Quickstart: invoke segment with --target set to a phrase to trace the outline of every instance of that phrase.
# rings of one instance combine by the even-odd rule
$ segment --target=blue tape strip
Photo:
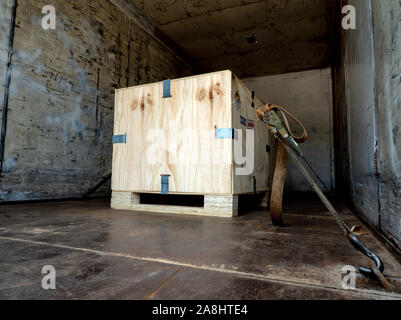
[[[124,145],[127,141],[127,136],[126,134],[124,135],[114,135],[113,138],[113,144],[120,144],[124,143]]]
[[[168,195],[169,193],[169,175],[162,175],[161,178],[161,194],[164,195]]]
[[[171,80],[167,80],[163,81],[163,98],[170,98],[171,96]]]
[[[235,137],[235,133],[234,129],[230,128],[223,128],[221,129],[216,129],[216,138],[219,139],[234,139]]]

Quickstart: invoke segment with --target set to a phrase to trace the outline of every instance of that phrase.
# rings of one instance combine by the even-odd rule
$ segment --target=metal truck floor
[[[263,210],[250,211],[234,219],[146,213],[110,210],[107,198],[86,201],[71,201],[6,205],[0,206],[0,299],[400,299],[401,295],[385,292],[377,282],[364,280],[359,274],[356,289],[351,291],[342,289],[342,268],[348,264],[357,268],[360,264],[367,265],[368,259],[352,248],[333,219],[319,202],[312,200],[292,202],[285,207],[286,228],[273,227],[267,212]],[[384,259],[385,275],[399,286],[401,278],[401,266],[397,259],[369,230],[367,235],[362,237],[363,241]],[[42,290],[42,267],[51,264],[56,270],[56,290]],[[361,224],[357,217],[341,203],[335,205],[349,225]]]

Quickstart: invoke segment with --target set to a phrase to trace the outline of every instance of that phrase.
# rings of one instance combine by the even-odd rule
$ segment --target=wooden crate
[[[263,103],[256,98],[255,107],[249,98],[253,94],[234,75],[230,70],[208,74],[117,90],[115,98],[115,115],[112,188],[113,192],[112,207],[116,209],[123,209],[222,216],[235,216],[238,212],[238,196],[243,194],[258,193],[267,193],[269,189],[269,180],[272,137],[264,124],[257,120],[256,111]],[[198,208],[141,204],[140,194],[162,193],[162,176],[168,175],[168,195],[200,195],[205,197],[204,207]],[[237,175],[238,170],[246,170],[252,164],[240,165],[234,164],[234,145],[239,143],[239,131],[231,129],[248,129],[254,132],[254,170],[246,175]],[[246,130],[242,130],[243,134],[243,154],[246,155]]]

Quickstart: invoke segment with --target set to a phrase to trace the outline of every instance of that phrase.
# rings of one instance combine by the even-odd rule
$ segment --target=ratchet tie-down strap
[[[286,128],[291,136],[292,136],[297,143],[303,143],[307,140],[308,136],[307,130],[306,129],[302,123],[293,115],[289,112],[283,108],[277,105],[271,104],[267,104],[260,108],[257,112],[257,114],[260,119],[263,120],[264,116],[268,113],[273,110],[277,111],[281,114],[285,124]],[[292,118],[295,122],[297,122],[302,129],[303,131],[302,135],[298,136],[295,135],[292,131],[288,121],[287,115]],[[266,125],[271,129],[272,129],[272,125],[266,121]]]
[[[287,141],[280,134],[280,132],[276,126],[268,121],[268,114],[274,111],[281,114],[288,134],[298,143],[306,142],[308,136],[306,128],[302,124],[297,118],[283,108],[273,104],[266,104],[257,109],[257,115],[259,119],[267,125],[275,137],[280,140],[281,144],[293,159],[298,167],[304,175],[329,211],[331,215],[335,218],[337,222],[343,231],[346,237],[353,247],[371,259],[370,268],[362,267],[359,268],[360,272],[366,276],[380,281],[385,288],[389,291],[395,291],[394,286],[383,276],[384,265],[380,257],[368,248],[347,225],[316,183],[306,168],[301,163],[298,155],[288,145]],[[300,125],[303,131],[303,134],[299,136],[294,135],[290,127],[287,117],[287,115]],[[243,83],[234,75],[237,84],[242,86],[250,101],[256,104],[255,99],[249,94],[247,89]]]

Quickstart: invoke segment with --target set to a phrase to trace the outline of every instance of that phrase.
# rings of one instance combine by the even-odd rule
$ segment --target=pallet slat
[[[111,207],[114,209],[139,211],[146,212],[157,212],[177,214],[196,215],[219,217],[234,217],[238,215],[238,196],[232,195],[217,195],[213,196],[205,195],[205,205],[201,207],[180,206],[174,205],[146,204],[140,204],[140,194],[125,192],[114,192],[113,190]]]

